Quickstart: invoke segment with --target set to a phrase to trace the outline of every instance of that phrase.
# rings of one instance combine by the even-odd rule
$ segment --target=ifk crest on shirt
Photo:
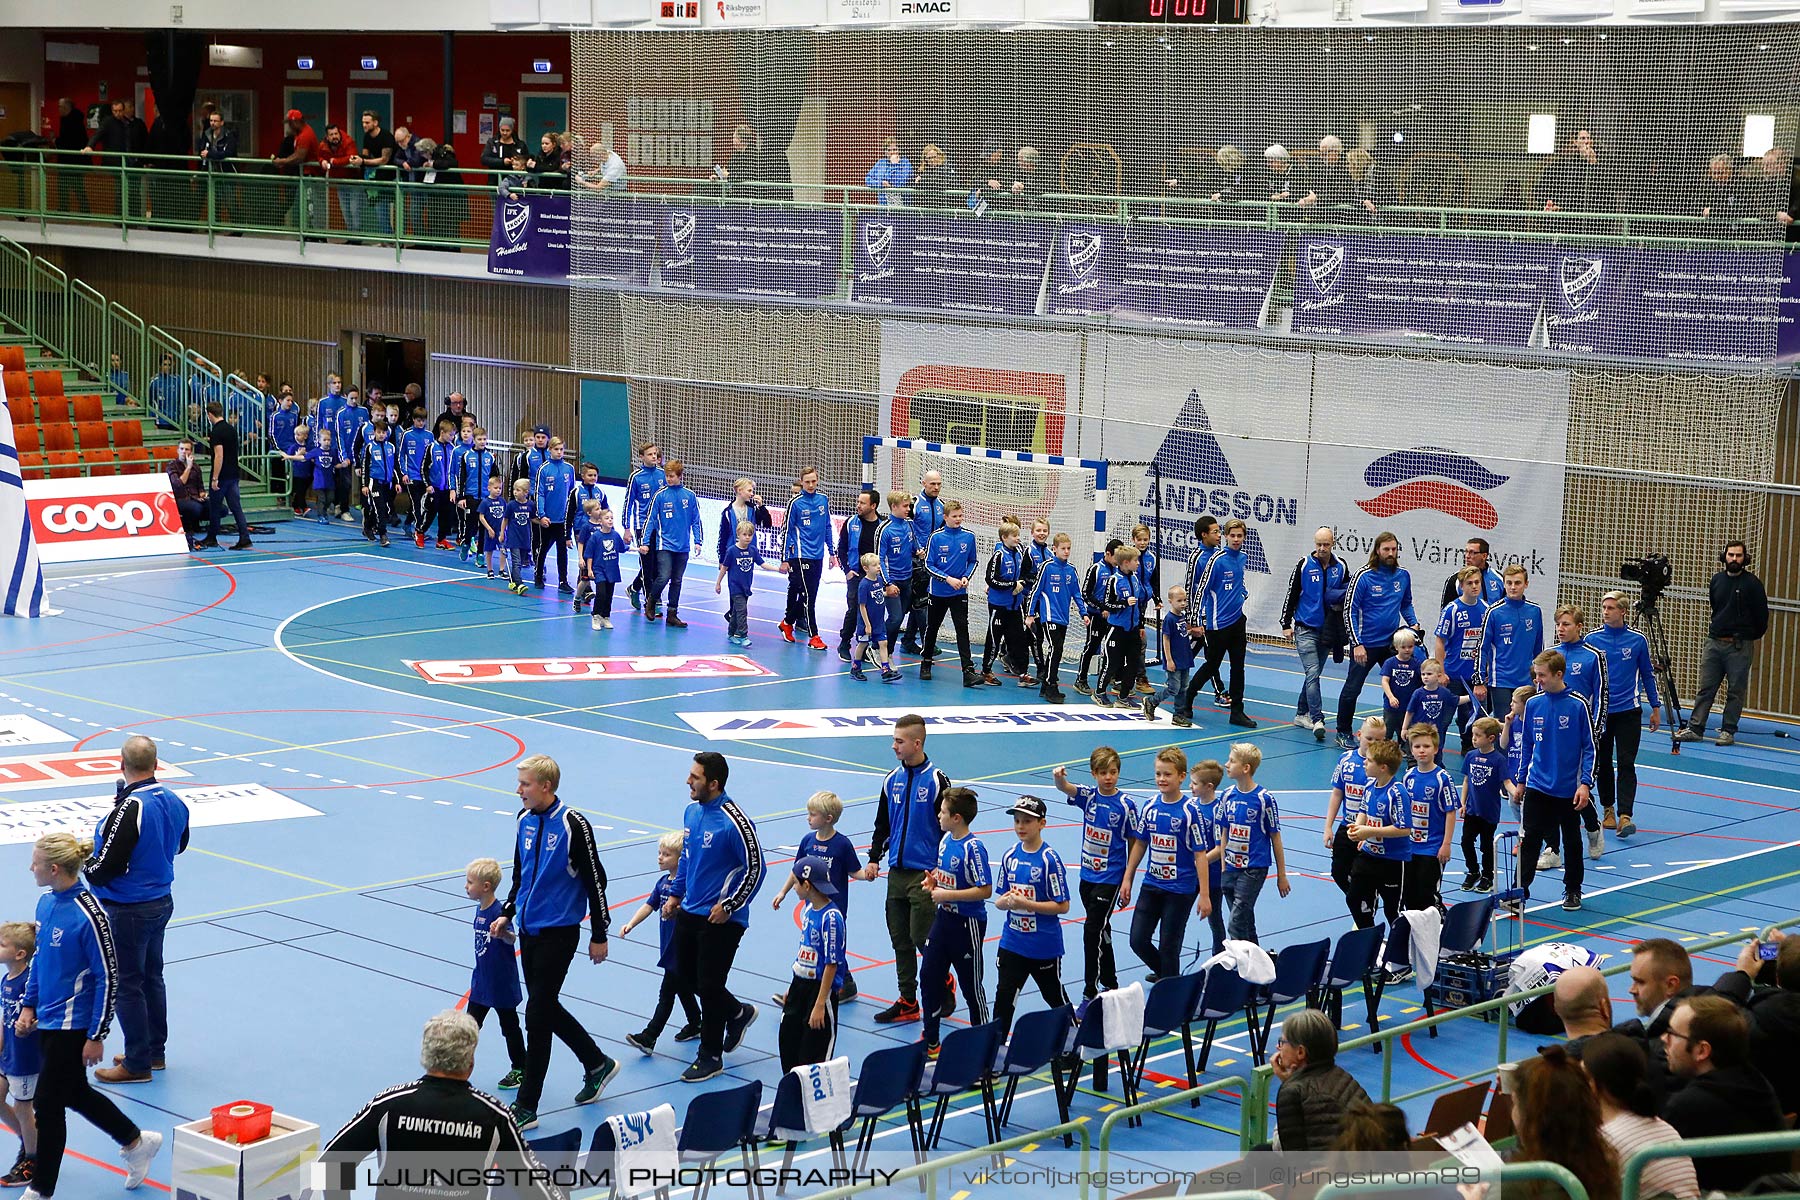
[[[675,210],[669,214],[671,240],[677,255],[687,255],[690,251],[695,229],[695,218],[691,211]]]

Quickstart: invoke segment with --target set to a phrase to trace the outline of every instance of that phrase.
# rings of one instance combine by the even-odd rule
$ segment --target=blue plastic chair
[[[1193,1020],[1207,1022],[1198,1058],[1198,1071],[1205,1071],[1219,1023],[1243,1012],[1251,1026],[1256,1022],[1252,986],[1238,973],[1216,965],[1207,969]]]
[[[566,1156],[577,1154],[581,1150],[582,1132],[577,1126],[560,1132],[536,1138],[526,1139],[526,1145],[535,1155],[559,1162]]]
[[[1098,999],[1086,1002],[1084,1018],[1077,1027],[1076,1049],[1085,1058],[1092,1057],[1092,1081],[1094,1089],[1104,1092],[1106,1088],[1107,1055],[1103,1025]],[[1117,1063],[1126,1105],[1131,1107],[1137,1103],[1137,1086],[1133,1071],[1134,1053],[1129,1049],[1116,1049]],[[1080,1067],[1078,1062],[1071,1084],[1079,1084]],[[1131,1117],[1128,1123],[1134,1127],[1141,1123],[1141,1117]]]
[[[790,1073],[784,1073],[777,1087],[775,1097],[764,1131],[769,1138],[775,1138],[777,1130],[797,1131],[806,1129],[804,1107],[801,1101],[799,1078]],[[798,1147],[808,1140],[824,1134],[829,1140],[834,1168],[841,1172],[845,1170],[847,1157],[844,1133],[855,1120],[853,1108],[852,1115],[845,1118],[843,1123],[833,1129],[812,1131],[810,1138],[785,1141],[781,1173],[777,1178],[783,1181],[789,1176]],[[785,1195],[785,1181],[777,1185],[776,1196]]]
[[[610,1123],[603,1121],[594,1130],[590,1143],[586,1168],[589,1173],[604,1172],[609,1182],[609,1195],[616,1199],[618,1195],[618,1181],[615,1173],[617,1144]],[[655,1190],[654,1195],[661,1200],[669,1200],[670,1191],[666,1186]]]
[[[980,1090],[988,1144],[998,1140],[998,1132],[993,1067],[1001,1041],[1001,1029],[995,1021],[981,1025],[955,1030],[943,1038],[938,1058],[923,1089],[922,1096],[938,1098],[925,1143],[927,1149],[935,1148],[939,1141],[949,1099],[953,1096],[972,1089]]]
[[[1259,1027],[1252,1021],[1251,1032],[1253,1060],[1259,1066],[1263,1064],[1267,1054],[1269,1039],[1277,1007],[1303,999],[1309,1007],[1315,1005],[1317,995],[1324,981],[1330,955],[1330,939],[1321,940],[1285,947],[1274,955],[1276,977],[1274,981],[1257,989],[1256,1000],[1269,1006]]]
[[[1492,894],[1477,899],[1458,903],[1450,907],[1444,920],[1439,941],[1439,964],[1447,956],[1475,952],[1482,946],[1496,910],[1497,900]],[[1427,1019],[1434,1014],[1432,989],[1425,989],[1424,1009]],[[1438,1035],[1436,1025],[1427,1030],[1430,1037],[1434,1038]]]
[[[922,1162],[924,1148],[921,1085],[926,1063],[925,1044],[919,1041],[900,1046],[877,1050],[866,1057],[857,1078],[852,1101],[852,1117],[864,1121],[856,1142],[853,1168],[860,1171],[866,1164],[878,1121],[897,1107],[904,1106],[907,1125],[916,1161]]]
[[[1385,978],[1378,963],[1387,926],[1378,923],[1366,928],[1349,931],[1338,940],[1325,973],[1316,1006],[1326,1013],[1336,1028],[1343,1029],[1343,994],[1345,989],[1359,982],[1363,985],[1370,1033],[1379,1032],[1378,1011]],[[1378,1042],[1371,1049],[1378,1054],[1381,1048]]]
[[[1065,1082],[1069,1042],[1074,1016],[1072,1005],[1064,1005],[1053,1009],[1029,1012],[1016,1020],[997,1073],[1006,1080],[998,1111],[997,1127],[1003,1128],[1008,1125],[1020,1080],[1048,1066],[1050,1070],[1061,1123],[1069,1120],[1069,1103],[1073,1090],[1072,1083]],[[1072,1136],[1065,1134],[1065,1145],[1072,1145]]]
[[[759,1195],[755,1174],[760,1165],[757,1150],[761,1102],[764,1086],[760,1080],[741,1085],[702,1093],[689,1102],[678,1136],[680,1163],[709,1165],[734,1148],[740,1149],[750,1169],[746,1192],[754,1199]],[[710,1189],[711,1178],[709,1172],[696,1192],[694,1200],[704,1200]]]
[[[1186,1066],[1186,1076],[1189,1090],[1196,1086],[1197,1080],[1192,1034],[1192,1027],[1204,980],[1202,973],[1165,977],[1153,984],[1145,1003],[1144,1035],[1132,1067],[1132,1083],[1140,1091],[1150,1048],[1155,1040],[1177,1031],[1181,1034]]]

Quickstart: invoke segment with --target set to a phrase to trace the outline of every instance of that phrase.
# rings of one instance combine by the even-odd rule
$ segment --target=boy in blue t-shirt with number
[[[715,595],[729,580],[728,643],[748,647],[747,611],[754,584],[755,569],[764,561],[755,542],[755,526],[748,522],[738,522],[732,542],[721,550],[719,575],[715,583]]]
[[[1403,627],[1393,636],[1394,654],[1380,666],[1380,677],[1384,700],[1384,720],[1389,731],[1399,730],[1410,699],[1420,685],[1419,672],[1420,664],[1415,657],[1417,639],[1412,630]]]
[[[1155,758],[1156,799],[1138,808],[1132,827],[1132,840],[1118,902],[1122,908],[1132,903],[1132,886],[1140,862],[1148,860],[1143,892],[1138,895],[1130,932],[1130,946],[1151,972],[1151,981],[1179,973],[1180,955],[1189,913],[1210,916],[1215,906],[1206,859],[1208,847],[1203,827],[1207,817],[1182,792],[1188,766],[1185,753],[1179,747],[1164,747]]]
[[[808,858],[818,858],[831,865],[830,880],[838,888],[830,903],[847,917],[847,890],[850,879],[859,876],[862,864],[854,843],[835,828],[843,813],[843,802],[834,792],[822,790],[810,796],[806,804],[808,832],[801,837],[797,845],[796,861]],[[854,977],[847,972],[840,982],[839,999],[848,1001],[855,998],[857,989]],[[786,897],[797,884],[791,875],[773,899],[772,907],[779,912]],[[772,997],[777,1004],[785,1004],[785,992]]]
[[[850,647],[850,675],[854,680],[866,681],[862,663],[865,653],[871,654],[880,668],[882,681],[890,684],[899,682],[901,676],[890,664],[886,636],[886,580],[882,573],[879,555],[871,552],[862,555],[859,563],[861,579],[857,587],[856,627]]]
[[[1358,856],[1351,870],[1348,900],[1357,928],[1372,927],[1378,898],[1391,927],[1398,916],[1403,867],[1411,855],[1409,806],[1396,778],[1403,759],[1398,743],[1386,739],[1370,744],[1364,753],[1366,780],[1362,811],[1344,833],[1357,845]]]
[[[504,554],[507,503],[502,494],[502,481],[496,476],[488,479],[486,495],[477,506],[477,515],[480,528],[480,551],[485,559],[487,579],[495,579],[497,563]]]
[[[1471,724],[1472,752],[1464,758],[1464,778],[1462,790],[1463,831],[1461,841],[1467,871],[1461,890],[1482,893],[1494,891],[1494,835],[1501,816],[1501,797],[1507,777],[1507,757],[1495,746],[1501,730],[1500,722],[1492,716],[1482,716]],[[1478,841],[1481,853],[1479,870],[1476,855]]]
[[[0,1187],[28,1186],[34,1177],[38,1142],[34,1103],[43,1058],[37,1033],[20,1035],[15,1028],[29,979],[30,964],[36,948],[37,925],[25,921],[0,925],[0,962],[4,962],[5,974],[0,979],[0,1019],[4,1019],[3,1043],[0,1047],[0,1074],[5,1076],[0,1095],[8,1107],[0,1110],[0,1120],[19,1135],[21,1148],[13,1165],[0,1180]]]
[[[516,936],[510,928],[500,936],[491,933],[492,924],[501,917],[503,908],[495,893],[503,875],[498,861],[492,858],[477,858],[466,869],[465,894],[478,905],[473,923],[475,958],[466,1011],[479,1028],[490,1010],[496,1012],[508,1050],[510,1069],[497,1086],[505,1090],[517,1089],[523,1081],[526,1062],[526,1049],[518,1010],[523,998],[518,961],[514,949]]]
[[[831,903],[842,892],[831,879],[832,865],[817,857],[797,859],[791,877],[807,906],[803,912],[800,941],[793,966],[793,978],[787,993],[777,1041],[782,1071],[826,1061],[835,1045],[840,992],[847,974],[844,914]]]
[[[997,874],[995,907],[1007,913],[997,952],[997,986],[993,1018],[1004,1036],[1009,1035],[1017,996],[1027,980],[1035,981],[1046,1004],[1053,1009],[1068,1003],[1060,979],[1060,963],[1064,949],[1061,920],[1070,907],[1066,868],[1056,851],[1044,843],[1042,835],[1047,819],[1047,804],[1037,796],[1020,796],[1006,812],[1013,817],[1018,843],[1003,856]]]
[[[532,532],[537,515],[537,507],[530,495],[531,483],[521,478],[513,483],[513,499],[507,503],[505,510],[505,531],[504,556],[509,572],[508,589],[517,595],[524,595],[527,589],[525,574],[530,565],[533,545]]]
[[[968,1004],[971,1024],[980,1025],[988,1019],[980,969],[987,926],[986,903],[994,888],[986,846],[970,834],[969,826],[978,812],[977,794],[967,788],[946,788],[939,799],[938,826],[941,831],[936,868],[927,872],[921,886],[929,893],[936,908],[920,965],[923,1035],[929,1059],[937,1057],[942,1007],[947,989],[943,982],[954,969]]]
[[[1168,610],[1161,620],[1160,635],[1160,658],[1166,676],[1164,686],[1143,698],[1143,710],[1146,720],[1154,721],[1158,706],[1163,700],[1173,698],[1176,706],[1171,723],[1184,728],[1192,726],[1192,713],[1186,696],[1188,680],[1194,661],[1194,645],[1188,633],[1185,615],[1188,597],[1185,587],[1175,586],[1167,590]]]
[[[677,918],[664,914],[664,904],[672,896],[673,876],[679,864],[684,838],[683,831],[668,831],[658,839],[657,864],[662,873],[638,910],[618,933],[623,938],[654,914],[659,920],[659,956],[657,964],[663,975],[657,1005],[642,1031],[626,1034],[623,1040],[646,1056],[653,1054],[656,1042],[672,1014],[677,999],[684,1012],[684,1025],[675,1033],[677,1043],[698,1040],[702,1016],[696,996],[680,990],[673,938]]]
[[[1116,749],[1102,745],[1091,752],[1089,763],[1094,786],[1079,786],[1069,783],[1065,767],[1057,766],[1052,774],[1057,788],[1084,814],[1078,892],[1083,905],[1084,981],[1083,999],[1090,999],[1102,991],[1119,987],[1109,921],[1118,906],[1119,889],[1124,878],[1135,808],[1129,798],[1116,789],[1122,761]]]
[[[1448,686],[1443,662],[1436,658],[1428,658],[1421,665],[1419,671],[1420,686],[1412,694],[1406,705],[1400,737],[1405,741],[1409,732],[1417,723],[1431,724],[1438,732],[1440,745],[1446,745],[1448,730],[1461,705],[1472,703],[1468,696],[1460,696]]]
[[[1207,865],[1208,894],[1216,899],[1224,896],[1222,857],[1224,848],[1219,839],[1216,811],[1219,787],[1225,777],[1225,767],[1216,760],[1206,759],[1195,764],[1189,774],[1190,797],[1198,811],[1199,848]],[[1215,955],[1223,952],[1227,933],[1224,904],[1221,899],[1215,901],[1207,917],[1211,934],[1211,952]]]
[[[1273,865],[1280,897],[1286,898],[1291,890],[1281,836],[1278,807],[1272,795],[1254,781],[1263,755],[1255,744],[1245,742],[1231,746],[1225,769],[1233,784],[1218,799],[1213,813],[1214,831],[1223,849],[1223,896],[1228,908],[1230,938],[1256,943],[1255,904]]]

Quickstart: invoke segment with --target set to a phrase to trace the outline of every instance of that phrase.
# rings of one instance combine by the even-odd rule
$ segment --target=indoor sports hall
[[[1224,7],[1145,0],[727,0],[616,11],[580,0],[459,0],[287,18],[200,0],[170,15],[22,4],[0,61],[0,811],[0,1164],[28,1200],[146,1188],[202,1200],[377,1194],[374,1180],[479,1127],[485,1160],[561,1169],[500,1195],[1009,1195],[1407,1195],[1475,1180],[1595,1200],[1702,1191],[1795,1190],[1800,894],[1800,668],[1792,228],[1800,33],[1777,1],[1698,0],[1674,20],[1629,0],[1225,0]],[[1189,917],[1152,970],[1132,933],[1158,890]],[[1173,881],[1217,849],[1219,934]],[[915,964],[959,937],[972,964],[932,1023],[940,985]],[[1098,825],[1100,748],[1115,750],[1127,815]],[[1091,987],[1083,945],[1103,912],[1118,986]],[[533,1060],[510,1049],[494,977],[511,980]],[[960,835],[950,789],[970,789],[986,879]],[[837,803],[854,875],[813,836]],[[1606,1091],[1612,1070],[1644,1072],[1650,1111]],[[695,982],[706,1017],[650,1015]],[[1500,742],[1470,746],[1462,724],[1481,715]]]

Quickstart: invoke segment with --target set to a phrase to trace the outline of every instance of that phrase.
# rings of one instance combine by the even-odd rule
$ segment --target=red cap
[[[304,114],[298,109],[290,109],[285,115],[285,119],[291,121],[304,121]]]

